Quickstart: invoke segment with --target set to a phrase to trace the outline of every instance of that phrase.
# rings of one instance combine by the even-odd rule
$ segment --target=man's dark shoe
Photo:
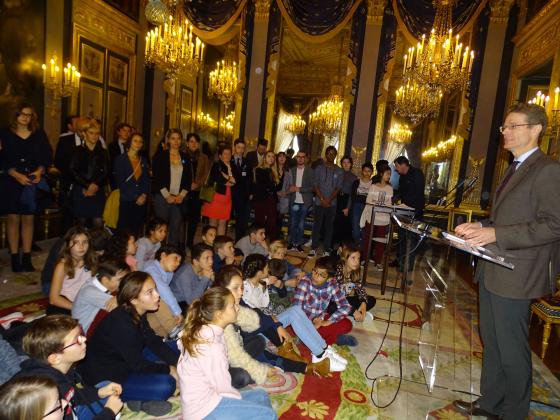
[[[392,261],[387,265],[390,267],[399,267],[399,263],[397,259],[396,259]]]
[[[455,400],[453,403],[454,407],[463,413],[468,414],[472,416],[479,416],[486,417],[489,419],[494,419],[498,420],[499,416],[492,413],[488,412],[480,407],[478,400],[472,401],[474,402],[469,402],[461,400]]]

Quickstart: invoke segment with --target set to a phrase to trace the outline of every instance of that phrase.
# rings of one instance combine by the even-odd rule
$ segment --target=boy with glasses
[[[22,369],[15,377],[46,376],[56,381],[59,391],[60,397],[69,403],[64,418],[69,419],[76,418],[89,420],[114,419],[122,408],[123,404],[119,396],[122,392],[122,385],[111,382],[103,382],[98,384],[99,388],[84,385],[80,376],[72,366],[84,358],[86,354],[86,338],[77,320],[65,315],[53,315],[41,319],[35,322],[30,326],[23,339],[23,349],[31,357],[21,364]]]
[[[316,262],[311,276],[307,276],[300,280],[295,291],[293,303],[300,306],[328,345],[334,344],[356,346],[358,341],[352,336],[346,334],[352,330],[352,322],[347,318],[352,309],[334,277],[335,269],[333,262],[329,257],[320,257]],[[336,306],[336,310],[330,315],[326,312],[331,300]]]

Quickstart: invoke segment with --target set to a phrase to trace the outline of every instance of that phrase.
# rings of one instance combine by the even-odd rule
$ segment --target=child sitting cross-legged
[[[72,316],[79,321],[85,333],[89,336],[89,331],[90,327],[100,312],[108,313],[117,307],[117,302],[116,297],[112,295],[117,292],[122,279],[129,271],[128,265],[123,261],[109,260],[103,258],[98,267],[96,276],[88,280],[80,290],[73,303],[72,308]]]
[[[285,286],[291,289],[296,287],[299,280],[305,276],[305,272],[300,269],[292,264],[286,259],[288,247],[285,241],[281,240],[276,240],[271,243],[269,247],[270,253],[269,257],[272,259],[278,259],[282,261],[286,271],[282,279]]]
[[[212,248],[202,242],[192,247],[191,252],[192,264],[182,264],[174,274],[170,285],[171,289],[179,304],[184,306],[191,305],[194,300],[199,298],[210,286],[214,279],[214,272],[212,268],[213,260],[213,253]]]
[[[216,274],[224,265],[230,265],[235,263],[235,252],[233,244],[234,243],[233,239],[224,235],[220,235],[215,237],[214,244],[213,270]]]
[[[99,378],[98,387],[84,385],[80,376],[73,366],[86,356],[86,338],[77,320],[65,315],[52,315],[38,320],[31,324],[23,339],[23,349],[31,358],[21,363],[22,370],[15,377],[25,377],[46,376],[55,381],[58,387],[60,398],[70,403],[65,413],[65,419],[114,419],[123,406],[120,396],[122,392],[122,388],[120,384],[113,382],[107,382],[108,377]]]
[[[232,379],[228,370],[228,352],[223,330],[237,321],[239,307],[230,291],[223,287],[215,287],[208,290],[190,306],[185,327],[180,340],[181,356],[178,363],[178,369],[183,415],[184,420],[217,419],[243,420],[248,419],[277,419],[277,415],[272,408],[268,394],[262,388],[239,392],[232,385]]]
[[[87,383],[96,384],[103,380],[112,380],[121,384],[123,390],[121,398],[133,412],[141,410],[153,415],[163,415],[170,411],[171,405],[167,400],[176,390],[177,373],[176,366],[179,354],[174,342],[165,342],[155,334],[148,324],[146,317],[147,312],[157,310],[160,302],[160,297],[153,279],[146,272],[136,271],[126,275],[121,282],[117,298],[118,306],[101,321],[91,336],[87,358],[80,368]]]
[[[334,344],[356,346],[358,341],[352,336],[346,334],[352,330],[352,323],[348,318],[352,310],[352,306],[348,302],[334,277],[335,273],[334,265],[330,257],[321,257],[316,262],[311,276],[307,276],[300,281],[296,289],[293,302],[304,311],[319,333],[329,345]],[[326,311],[332,300],[337,309],[331,315]]]
[[[361,322],[367,318],[373,321],[373,315],[368,311],[375,306],[376,300],[374,297],[368,295],[361,282],[361,275],[360,262],[361,250],[359,246],[352,243],[343,245],[341,255],[341,260],[337,266],[335,278],[340,288],[344,294],[348,302],[352,307],[351,313],[356,321]],[[337,310],[337,306],[332,301],[327,309],[327,313],[333,313]]]
[[[137,269],[142,271],[146,263],[155,259],[155,254],[167,236],[168,227],[166,221],[163,219],[155,217],[148,222],[147,229],[148,235],[139,239],[136,243],[137,248],[135,256],[137,263]]]
[[[330,358],[330,371],[344,371],[347,364],[346,359],[339,355],[320,334],[300,306],[294,305],[274,316],[270,316],[265,313],[270,310],[269,305],[268,285],[279,280],[269,277],[269,260],[258,254],[253,254],[246,257],[243,273],[245,278],[242,303],[252,308],[258,312],[261,319],[261,328],[255,332],[263,334],[275,345],[279,348],[278,354],[290,359],[292,354],[298,352],[285,329],[290,325],[303,344],[308,347],[312,354],[312,363],[318,363],[325,358]],[[272,325],[279,322],[278,328],[270,327],[270,318],[272,318]]]
[[[177,247],[166,245],[158,249],[155,256],[155,260],[148,262],[144,267],[144,272],[148,273],[156,284],[157,290],[161,298],[160,304],[157,310],[146,315],[150,325],[159,336],[166,337],[184,320],[182,313],[182,309],[171,289],[170,284],[173,278],[175,270],[179,267],[183,256],[181,252]]]

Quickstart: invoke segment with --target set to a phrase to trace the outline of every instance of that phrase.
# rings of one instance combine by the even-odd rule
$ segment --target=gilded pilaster
[[[386,3],[386,0],[367,0],[367,24],[381,24],[383,19],[384,11]]]
[[[514,3],[514,0],[491,0],[490,3],[491,12],[490,19],[490,23],[503,24],[507,23],[508,18],[509,14],[511,8]]]
[[[269,16],[269,12],[271,4],[271,0],[255,0],[255,20],[260,21],[264,21],[268,20]]]

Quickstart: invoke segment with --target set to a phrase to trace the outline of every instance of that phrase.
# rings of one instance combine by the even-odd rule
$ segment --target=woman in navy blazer
[[[146,202],[150,187],[148,162],[145,157],[139,155],[143,147],[144,143],[141,133],[134,133],[125,146],[127,152],[116,157],[114,163],[114,170],[117,187],[120,191],[120,201],[119,210],[118,229],[125,229],[137,236],[144,221],[146,213]]]

